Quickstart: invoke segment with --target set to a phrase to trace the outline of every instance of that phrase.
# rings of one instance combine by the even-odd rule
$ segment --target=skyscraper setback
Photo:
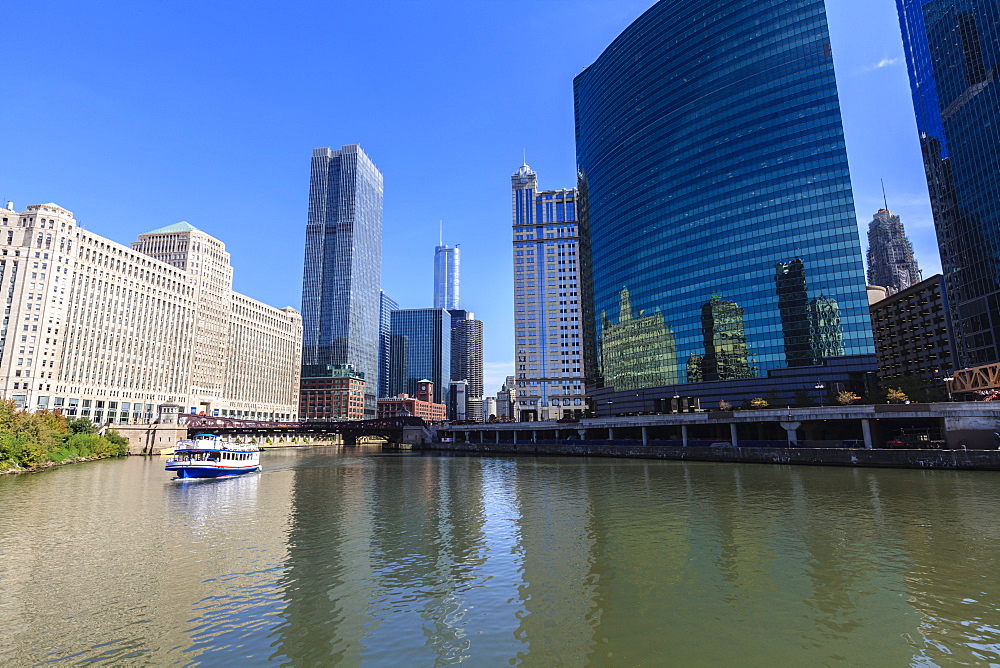
[[[886,287],[890,295],[908,288],[921,281],[920,272],[913,254],[912,246],[906,235],[899,217],[887,209],[879,209],[869,225],[868,238],[869,246],[867,255],[868,265],[868,284]]]
[[[311,169],[302,298],[303,336],[303,365],[351,365],[365,376],[365,416],[375,418],[379,365],[381,243],[383,188],[382,174],[358,145],[352,143],[337,150],[318,148],[313,150]]]
[[[914,106],[940,251],[943,277],[955,329],[959,368],[1000,361],[1000,86],[1000,0],[896,0],[898,8]]]

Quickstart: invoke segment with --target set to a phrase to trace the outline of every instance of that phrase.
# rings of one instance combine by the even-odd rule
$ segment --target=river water
[[[968,664],[1000,661],[1000,473],[846,469],[599,459],[422,455],[362,449],[319,448],[265,452],[261,474],[211,481],[171,481],[160,458],[129,458],[63,467],[40,474],[0,477],[0,664],[82,663],[216,665],[542,665],[685,665]]]

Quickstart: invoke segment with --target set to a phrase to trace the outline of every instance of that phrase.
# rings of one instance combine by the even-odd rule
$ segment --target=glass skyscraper
[[[434,274],[434,307],[451,310],[460,308],[459,278],[460,260],[460,251],[458,247],[452,247],[442,244],[435,247]]]
[[[391,311],[390,344],[390,394],[394,396],[403,393],[416,396],[419,382],[424,379],[434,383],[434,402],[448,405],[451,376],[451,316],[446,309],[427,309],[404,309]]]
[[[375,418],[377,388],[380,309],[381,240],[383,189],[382,175],[358,145],[345,145],[340,149],[318,148],[313,150],[311,168],[302,299],[303,335],[303,365],[351,365],[367,378],[365,416]]]
[[[733,397],[766,390],[777,370],[806,365],[817,366],[809,375],[770,384],[785,395],[819,384],[831,357],[854,356],[853,379],[858,380],[874,361],[863,266],[823,0],[726,1],[712,0],[661,0],[634,22],[574,81],[584,297],[588,375],[597,388],[632,390],[678,383],[683,395]],[[791,266],[794,286],[783,277]]]
[[[1000,361],[1000,92],[997,79],[1000,75],[1000,0],[896,0],[900,21],[916,116],[942,262],[942,271],[955,329],[959,368]]]
[[[379,365],[378,398],[389,397],[390,338],[391,332],[391,312],[399,308],[398,302],[384,291],[380,291],[379,326]]]

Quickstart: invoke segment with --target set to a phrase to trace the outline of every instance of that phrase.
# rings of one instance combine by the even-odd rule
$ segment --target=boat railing
[[[191,449],[200,450],[222,450],[242,452],[257,452],[261,449],[257,443],[246,443],[216,440],[212,439],[195,439],[193,440],[181,440],[176,443],[175,450],[187,450]]]

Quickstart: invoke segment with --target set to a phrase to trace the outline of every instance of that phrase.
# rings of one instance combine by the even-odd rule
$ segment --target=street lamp
[[[825,397],[823,391],[826,387],[824,383],[818,380],[814,387],[819,391],[821,403],[821,407],[825,406]]]
[[[942,379],[945,383],[949,402],[953,402],[952,387],[952,383],[954,379],[951,375]]]

